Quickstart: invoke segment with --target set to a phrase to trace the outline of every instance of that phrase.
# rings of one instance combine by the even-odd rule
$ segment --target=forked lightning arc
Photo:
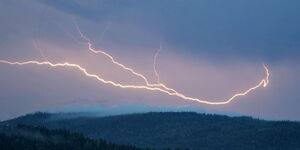
[[[157,65],[157,61],[159,54],[162,50],[162,40],[160,40],[160,43],[159,48],[156,52],[154,56],[153,63],[153,70],[156,77],[157,83],[161,83],[159,74],[156,67]]]
[[[171,96],[175,96],[185,100],[195,101],[201,103],[213,105],[218,105],[227,104],[234,100],[235,98],[246,95],[252,91],[260,87],[264,87],[268,86],[270,73],[266,65],[263,65],[266,75],[263,79],[254,86],[249,88],[243,92],[237,93],[227,99],[220,101],[215,100],[211,101],[212,100],[206,100],[198,98],[191,97],[184,94],[176,91],[175,89],[171,88],[160,82],[159,76],[157,72],[155,67],[158,54],[161,49],[161,46],[155,55],[153,67],[154,67],[155,74],[157,78],[157,83],[154,84],[149,82],[149,80],[142,74],[135,71],[131,68],[115,60],[113,56],[101,50],[95,50],[92,43],[90,39],[82,33],[79,27],[74,20],[74,23],[78,32],[83,39],[86,40],[88,46],[88,50],[96,54],[101,54],[109,58],[112,63],[140,78],[144,80],[145,85],[140,85],[122,84],[109,80],[104,79],[100,75],[94,74],[88,71],[83,67],[78,64],[65,62],[63,63],[53,63],[49,61],[33,61],[35,60],[20,62],[13,62],[5,60],[0,60],[0,63],[3,63],[13,65],[20,65],[20,66],[33,64],[36,65],[46,65],[52,67],[67,67],[74,68],[80,71],[87,77],[96,79],[97,81],[117,87],[123,88],[142,89],[161,92]]]

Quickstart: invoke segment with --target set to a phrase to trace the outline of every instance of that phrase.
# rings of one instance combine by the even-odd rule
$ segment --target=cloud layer
[[[270,85],[266,88],[259,89],[246,97],[240,98],[228,105],[222,106],[210,106],[182,100],[155,92],[121,89],[98,83],[85,77],[80,73],[71,69],[54,69],[47,67],[30,66],[26,67],[11,66],[0,64],[0,98],[1,120],[25,113],[40,110],[49,110],[77,106],[85,106],[97,104],[105,106],[110,106],[127,103],[141,103],[146,105],[175,107],[182,106],[191,106],[214,111],[224,111],[255,116],[270,119],[286,119],[299,120],[299,97],[297,92],[300,88],[299,71],[300,23],[300,12],[297,8],[300,2],[296,1],[283,2],[275,0],[262,2],[258,0],[250,1],[239,1],[235,0],[223,2],[207,0],[199,1],[136,1],[132,0],[126,1],[111,0],[107,1],[82,1],[78,0],[72,1],[28,1],[2,0],[0,7],[0,53],[1,59],[25,61],[30,59],[41,60],[48,59],[55,62],[62,62],[66,61],[80,63],[88,69],[106,78],[120,82],[142,84],[141,80],[136,78],[114,66],[104,56],[96,56],[88,52],[73,23],[75,17],[83,32],[95,42],[95,47],[109,52],[122,62],[145,74],[152,82],[156,81],[152,68],[154,54],[158,48],[161,40],[163,49],[159,57],[157,66],[162,82],[192,96],[210,99],[224,99],[255,84],[265,76],[261,63],[266,63],[269,67],[271,72]]]

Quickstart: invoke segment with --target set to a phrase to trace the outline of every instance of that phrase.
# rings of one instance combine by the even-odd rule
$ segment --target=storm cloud
[[[162,40],[163,51],[159,54],[158,69],[163,82],[189,95],[210,99],[224,99],[235,93],[248,88],[261,80],[264,76],[263,63],[268,65],[271,75],[269,86],[258,90],[228,105],[220,106],[210,106],[182,100],[177,98],[154,92],[119,89],[90,80],[73,70],[53,69],[45,67],[29,66],[25,68],[0,64],[0,105],[1,113],[0,119],[6,119],[22,114],[39,110],[58,110],[70,107],[84,107],[97,104],[109,107],[121,104],[135,103],[163,107],[188,107],[249,115],[269,119],[284,119],[299,120],[299,94],[300,86],[298,77],[300,73],[299,65],[300,51],[300,12],[298,8],[300,2],[296,0],[287,1],[277,0],[268,0],[264,1],[256,0],[248,1],[232,0],[226,1],[204,0],[185,1],[179,0],[155,0],[151,1],[129,0],[94,0],[86,1],[76,0],[72,1],[64,0],[57,1],[41,0],[18,1],[14,0],[0,0],[0,58],[13,61],[50,59],[55,62],[62,62],[66,61],[79,63],[108,79],[129,83],[143,83],[111,64],[105,57],[92,55],[87,50],[72,21],[76,20],[82,31],[92,39],[96,48],[105,49],[119,60],[143,73],[154,82],[155,78],[152,70],[153,56]]]

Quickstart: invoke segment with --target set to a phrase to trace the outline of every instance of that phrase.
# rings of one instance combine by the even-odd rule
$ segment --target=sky
[[[137,112],[141,110],[161,110],[167,108],[171,110],[199,110],[199,112],[216,112],[226,114],[238,114],[250,116],[256,118],[276,120],[300,120],[300,82],[298,78],[300,74],[300,12],[298,8],[300,1],[296,0],[283,1],[279,0],[254,0],[250,1],[230,0],[226,1],[208,0],[155,0],[151,1],[141,0],[92,0],[86,1],[76,0],[72,1],[30,0],[26,1],[10,0],[0,0],[0,59],[11,61],[50,61],[55,63],[66,62],[75,63],[85,67],[89,71],[99,75],[103,78],[125,84],[143,84],[142,80],[112,64],[107,57],[90,53],[87,45],[76,29],[75,22],[79,26],[83,34],[92,40],[94,48],[102,50],[110,54],[119,62],[123,63],[146,76],[151,83],[155,83],[156,79],[153,68],[154,55],[161,46],[156,67],[162,83],[190,96],[213,101],[221,101],[230,97],[234,94],[245,90],[255,85],[265,77],[264,64],[268,66],[270,73],[270,81],[267,87],[258,89],[225,105],[211,105],[185,100],[158,92],[138,89],[123,89],[98,82],[85,76],[76,69],[32,65],[18,66],[0,63],[0,121],[36,111],[49,111],[53,112],[67,110],[117,110],[121,112]]]

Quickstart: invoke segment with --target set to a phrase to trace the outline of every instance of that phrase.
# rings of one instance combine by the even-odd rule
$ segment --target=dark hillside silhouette
[[[16,125],[20,124],[42,126],[52,129],[64,129],[73,132],[80,133],[87,137],[94,139],[104,139],[119,144],[127,144],[141,147],[162,148],[184,148],[204,150],[218,150],[222,149],[235,150],[298,150],[300,149],[300,123],[288,121],[267,121],[245,117],[231,117],[219,115],[215,115],[201,114],[189,112],[166,112],[162,113],[152,113],[138,114],[122,115],[106,117],[83,117],[63,118],[57,119],[57,115],[63,116],[63,114],[57,114],[39,113],[28,115],[4,122],[2,124]]]

